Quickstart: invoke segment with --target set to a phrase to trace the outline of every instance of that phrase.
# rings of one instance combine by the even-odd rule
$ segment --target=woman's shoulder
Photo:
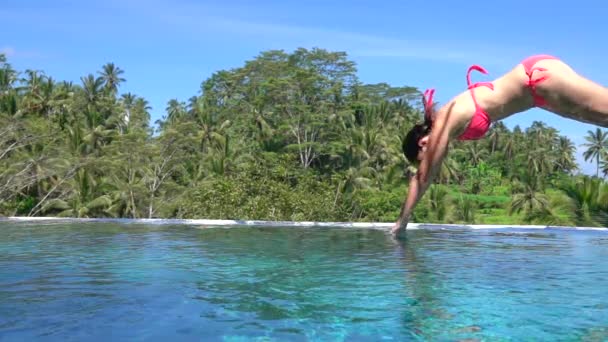
[[[445,123],[450,130],[451,136],[460,135],[466,128],[475,114],[476,110],[476,107],[467,90],[457,95],[440,107],[435,116],[435,120],[445,121]]]

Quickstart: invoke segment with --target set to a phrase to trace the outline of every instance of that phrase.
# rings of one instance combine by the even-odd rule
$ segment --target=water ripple
[[[604,262],[608,253],[607,233],[599,231],[451,230],[416,230],[409,232],[406,241],[397,242],[380,230],[312,228],[268,228],[194,229],[185,225],[131,225],[120,222],[58,223],[48,224],[0,222],[0,340],[17,341],[38,339],[63,340],[109,339],[114,340],[150,339],[265,340],[313,341],[318,340],[566,340],[595,339],[607,336],[608,316],[608,265]]]

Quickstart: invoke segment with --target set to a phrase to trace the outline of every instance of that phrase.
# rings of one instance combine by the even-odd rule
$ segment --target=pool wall
[[[105,222],[159,224],[170,225],[176,224],[197,225],[208,227],[254,227],[258,226],[269,227],[312,227],[345,228],[386,229],[390,228],[395,224],[391,222],[326,222],[304,221],[280,221],[234,220],[198,219],[126,219],[104,218],[72,218],[50,217],[1,217],[0,221],[25,221],[82,222]],[[422,223],[408,223],[408,229],[447,229],[451,228],[480,229],[558,229],[581,230],[608,230],[608,227],[582,227],[539,225],[510,225],[466,224],[444,224]]]

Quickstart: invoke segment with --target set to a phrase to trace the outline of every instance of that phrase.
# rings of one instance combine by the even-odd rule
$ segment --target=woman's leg
[[[563,62],[558,60],[541,60],[536,63],[534,67],[541,68],[545,68],[547,71],[534,71],[532,79],[547,76],[548,78],[536,84],[536,92],[546,100],[547,104],[544,108],[557,114],[575,120],[608,128],[608,88],[594,82],[580,75],[569,66]]]

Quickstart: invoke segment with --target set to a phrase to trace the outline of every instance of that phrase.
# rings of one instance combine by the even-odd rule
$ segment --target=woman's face
[[[422,161],[426,152],[428,146],[429,136],[431,135],[427,135],[423,137],[418,141],[418,144],[420,148],[417,159],[420,161]]]

